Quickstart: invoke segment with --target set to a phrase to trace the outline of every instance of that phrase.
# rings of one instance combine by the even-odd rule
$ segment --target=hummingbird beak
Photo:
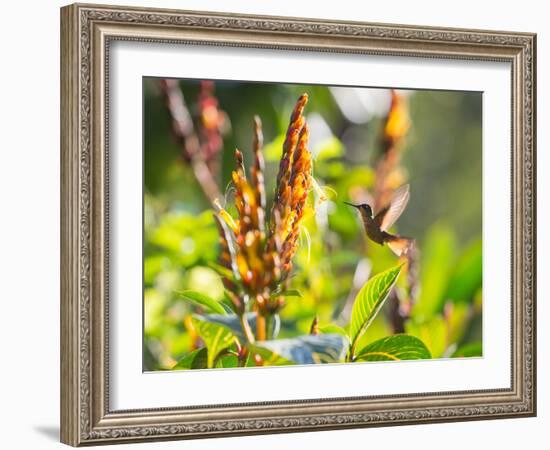
[[[347,204],[347,205],[357,208],[361,207],[359,206],[361,205],[356,205],[345,201],[343,203]]]

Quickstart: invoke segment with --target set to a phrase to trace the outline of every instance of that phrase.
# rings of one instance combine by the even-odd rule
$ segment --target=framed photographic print
[[[535,287],[535,70],[536,42],[534,34],[239,15],[77,4],[61,8],[62,169],[61,440],[70,445],[100,444],[528,416],[536,414]]]

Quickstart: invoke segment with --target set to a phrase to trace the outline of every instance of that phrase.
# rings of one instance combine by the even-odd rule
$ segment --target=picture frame
[[[310,19],[76,4],[61,8],[61,442],[74,446],[173,439],[183,439],[395,425],[535,416],[536,410],[536,34],[525,33],[331,21]],[[111,45],[116,42],[154,43],[161,45],[202,45],[218,47],[317,53],[341,55],[379,55],[396,58],[405,57],[424,61],[435,60],[463,61],[466,65],[481,61],[509,63],[511,111],[509,156],[511,160],[509,244],[511,248],[510,287],[510,386],[496,388],[344,397],[273,400],[133,409],[112,409],[110,402],[112,392],[110,368],[114,357],[110,352],[112,306],[109,301],[110,286],[116,276],[111,270],[110,191],[115,172],[110,164],[110,89]]]

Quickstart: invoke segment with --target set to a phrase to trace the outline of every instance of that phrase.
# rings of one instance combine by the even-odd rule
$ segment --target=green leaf
[[[183,279],[175,286],[185,286],[181,289],[184,290],[195,291],[214,299],[219,300],[223,297],[224,287],[221,277],[213,270],[204,266],[196,266],[186,270]]]
[[[331,230],[348,239],[354,239],[361,228],[360,227],[359,222],[356,217],[356,211],[341,202],[335,202],[332,206],[331,211],[328,217],[329,221],[329,226]],[[357,262],[358,257],[357,253],[349,253],[348,258],[353,262]],[[348,192],[343,190],[342,191],[338,190],[338,192]]]
[[[457,349],[452,355],[453,358],[478,357],[482,356],[482,342],[475,342],[473,343],[465,344]]]
[[[245,341],[245,338],[239,317],[235,314],[222,315],[218,314],[210,314],[201,316],[203,320],[224,326],[233,332],[233,334]],[[280,331],[280,318],[278,314],[273,314],[269,319],[268,325],[269,339],[275,339]],[[248,323],[253,334],[256,335],[257,325],[256,327],[257,315],[255,312],[247,312],[244,316]]]
[[[258,342],[252,348],[262,356],[261,350],[268,350],[270,354],[277,355],[284,360],[299,364],[333,363],[343,361],[349,342],[347,338],[339,334],[322,334],[318,335],[306,335],[288,339],[282,339]],[[277,360],[277,365],[285,365]]]
[[[219,302],[220,304],[225,310],[227,314],[235,314],[235,307],[227,293],[227,289],[224,292],[224,298]]]
[[[471,303],[474,299],[476,292],[482,287],[482,242],[480,238],[469,245],[459,258],[449,281],[448,288],[445,294],[445,298],[455,302],[462,302]]]
[[[346,171],[346,175],[337,181],[337,183],[334,187],[337,192],[348,192],[353,187],[358,185],[363,186],[368,189],[373,186],[375,178],[374,170],[370,167],[365,165],[363,166],[356,166]],[[352,212],[348,207],[347,209]]]
[[[228,354],[226,355],[219,356],[216,362],[216,368],[233,368],[238,367],[238,356]]]
[[[208,311],[223,315],[227,313],[225,308],[217,301],[201,293],[194,291],[188,290],[183,291],[178,291],[177,294],[181,297],[194,303],[206,308]]]
[[[419,337],[429,349],[434,358],[438,358],[443,356],[446,350],[447,346],[448,333],[447,324],[444,318],[440,315],[435,315],[428,320],[421,323],[416,323],[412,321],[408,321],[405,325],[406,332]]]
[[[172,264],[189,268],[193,267],[201,261],[216,260],[218,233],[211,210],[208,210],[198,215],[185,212],[176,212],[163,214],[159,223],[148,236],[147,243],[159,248],[161,254],[171,259]]]
[[[375,341],[383,338],[393,334],[394,330],[384,314],[378,314],[372,321],[369,325],[368,330],[359,337],[355,343],[354,349],[362,348],[371,343]],[[413,333],[407,333],[410,334],[415,334]]]
[[[194,316],[191,320],[197,331],[197,332],[204,342],[208,350],[207,357],[207,367],[212,368],[217,357],[221,352],[231,345],[235,338],[229,329],[221,325],[204,320],[201,316]]]
[[[176,364],[172,369],[173,370],[203,369],[207,367],[207,349],[204,347],[199,349],[195,350],[184,355]]]
[[[229,269],[217,263],[212,261],[208,261],[207,266],[216,272],[224,278],[234,283],[238,282],[233,272]]]
[[[268,143],[264,146],[263,153],[267,161],[279,161],[281,157],[283,145],[287,134],[282,133],[275,138],[272,142]]]
[[[350,334],[352,349],[358,339],[374,319],[381,308],[391,289],[395,283],[401,271],[403,265],[401,265],[391,268],[372,277],[360,290],[355,299],[352,310],[350,324]]]
[[[263,361],[263,365],[268,366],[283,366],[294,365],[296,363],[283,357],[267,348],[253,344],[249,344],[249,348],[251,355],[248,360],[251,363],[246,366],[254,366],[255,364],[252,355],[255,354],[259,355]],[[263,342],[269,342],[268,340]]]
[[[342,157],[345,152],[344,146],[338,138],[334,136],[330,136],[319,143],[313,151],[314,156],[316,162],[336,158]]]
[[[450,303],[446,305],[445,312],[445,316],[447,332],[447,341],[449,345],[462,342],[465,333],[469,327],[470,322],[474,317],[471,305],[463,303],[458,303],[450,304]]]
[[[347,332],[341,327],[337,325],[333,324],[329,324],[325,325],[319,326],[319,331],[324,334],[339,334],[343,336],[348,337]]]
[[[444,296],[452,269],[455,263],[456,242],[456,238],[452,230],[444,225],[438,224],[430,228],[425,239],[425,243],[422,249],[422,261],[420,277],[421,288],[418,300],[413,309],[412,314],[417,321],[422,321],[427,319],[438,312],[442,311],[445,299]]]
[[[431,359],[431,355],[428,349],[420,339],[410,335],[401,334],[399,335],[394,335],[383,338],[369,344],[357,352],[357,355],[354,361],[391,361],[404,360],[427,359]]]

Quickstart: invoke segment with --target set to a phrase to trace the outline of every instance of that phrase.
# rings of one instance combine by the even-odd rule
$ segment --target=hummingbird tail
[[[414,240],[409,238],[392,235],[387,234],[386,238],[386,242],[389,248],[398,256],[406,255],[410,249],[414,241]]]

